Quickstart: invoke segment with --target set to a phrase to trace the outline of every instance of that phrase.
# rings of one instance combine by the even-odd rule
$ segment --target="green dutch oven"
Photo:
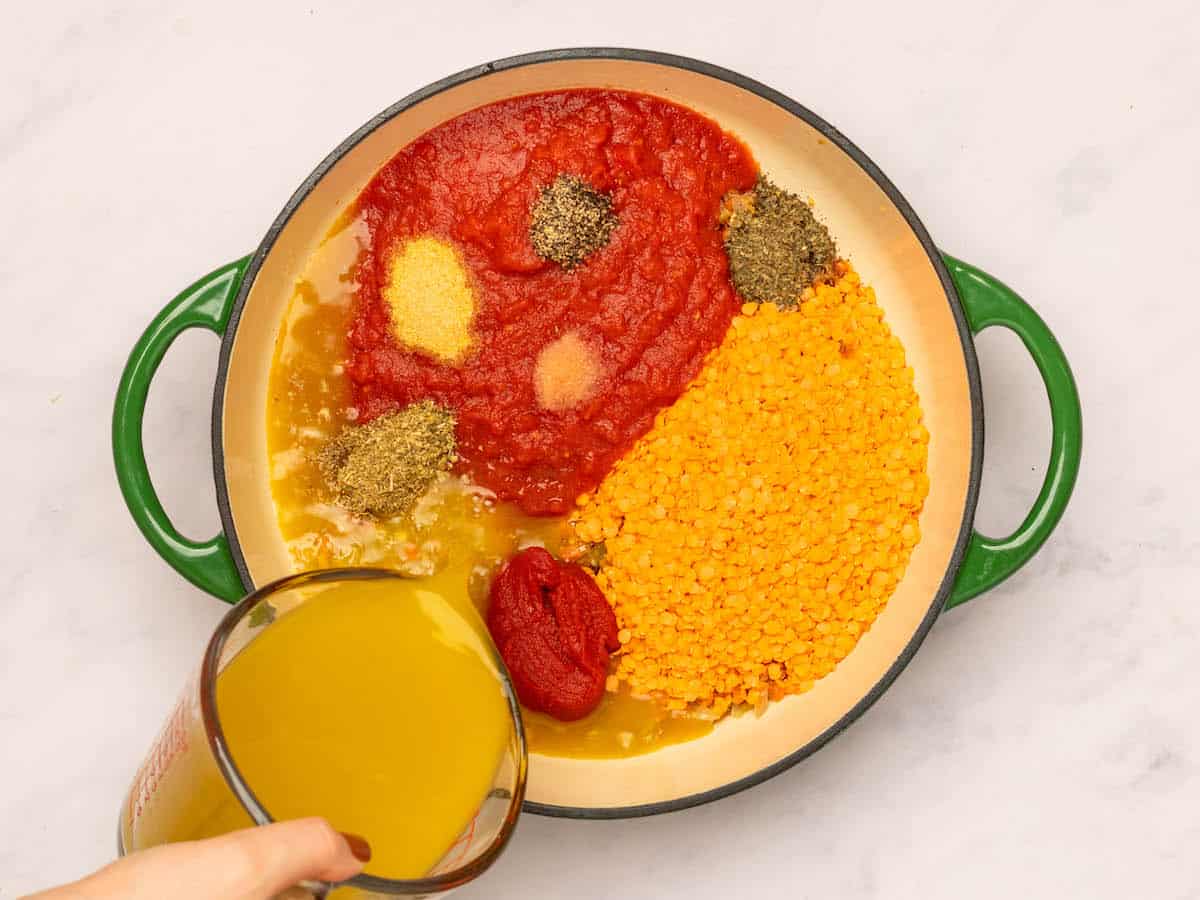
[[[658,95],[705,113],[742,138],[779,184],[803,188],[876,291],[889,324],[904,343],[931,436],[928,469],[931,485],[921,519],[922,538],[888,607],[848,657],[808,693],[771,704],[765,715],[727,718],[708,736],[626,760],[583,760],[531,755],[526,809],[559,816],[610,818],[666,812],[710,801],[763,781],[816,751],[865,711],[906,666],[939,615],[1005,580],[1033,556],[1059,522],[1074,486],[1081,453],[1081,415],[1077,390],[1061,346],[1034,310],[999,280],[938,250],[907,201],[866,155],[830,124],[784,95],[741,75],[699,61],[653,52],[611,49],[569,49],[513,57],[458,73],[411,94],[364,125],[323,160],[292,196],[253,255],[222,266],[171,300],[135,345],[118,388],[112,440],[120,485],[135,522],[158,553],[190,582],[228,602],[292,570],[271,497],[266,444],[267,378],[281,319],[305,260],[345,207],[392,154],[430,128],[474,107],[529,92],[584,87],[610,87]],[[142,444],[143,412],[151,379],[173,339],[194,326],[222,336],[212,420],[214,479],[223,532],[207,540],[190,540],[173,527],[151,485]],[[982,466],[984,417],[974,335],[994,325],[1016,332],[1042,373],[1052,413],[1052,443],[1045,480],[1030,512],[1012,534],[996,538],[973,530]]]

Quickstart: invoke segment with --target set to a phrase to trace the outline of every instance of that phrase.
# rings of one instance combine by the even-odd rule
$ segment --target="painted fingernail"
[[[341,833],[348,846],[352,854],[361,862],[368,862],[371,858],[371,851],[369,843],[363,837],[350,833]]]

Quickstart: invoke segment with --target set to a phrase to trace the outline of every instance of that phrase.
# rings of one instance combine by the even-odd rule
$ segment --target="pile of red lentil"
[[[804,291],[795,310],[747,303],[699,376],[676,403],[660,412],[652,429],[590,495],[581,496],[571,522],[582,544],[604,543],[604,561],[596,579],[617,614],[621,647],[607,688],[660,699],[668,708],[718,717],[741,705],[762,709],[769,700],[806,691],[847,655],[879,614],[902,576],[919,535],[918,518],[930,484],[925,473],[929,437],[902,346],[887,326],[873,294],[846,261],[837,262],[832,277]]]

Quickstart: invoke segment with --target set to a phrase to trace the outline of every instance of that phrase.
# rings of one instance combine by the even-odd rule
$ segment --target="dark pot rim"
[[[452,74],[406,96],[362,125],[322,160],[291,196],[256,250],[243,277],[222,342],[215,385],[212,422],[212,454],[219,515],[237,568],[246,590],[254,589],[232,515],[225,472],[223,440],[223,406],[230,354],[250,289],[263,263],[289,219],[317,183],[348,152],[381,125],[435,94],[496,72],[549,62],[590,59],[610,59],[670,66],[721,80],[766,99],[809,124],[854,160],[894,203],[920,242],[939,279],[956,324],[966,366],[972,414],[972,444],[969,483],[959,533],[944,577],[915,633],[885,673],[849,711],[817,737],[776,762],[742,778],[713,789],[666,801],[623,807],[574,807],[526,802],[523,811],[541,815],[580,819],[619,819],[673,812],[715,801],[767,781],[816,752],[855,721],[882,696],[915,655],[947,602],[971,535],[979,493],[983,458],[982,392],[977,355],[963,307],[947,267],[922,222],[900,192],[867,155],[837,129],[810,110],[781,93],[739,73],[692,58],[656,51],[603,47],[580,47],[535,52],[504,58]]]

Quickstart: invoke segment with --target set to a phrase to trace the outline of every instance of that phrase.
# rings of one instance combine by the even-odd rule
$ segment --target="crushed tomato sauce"
[[[565,721],[578,720],[594,710],[604,695],[610,654],[620,648],[616,618],[603,593],[588,572],[579,565],[558,561],[541,547],[530,547],[513,556],[498,573],[491,584],[487,620],[488,628],[509,672],[520,701],[527,707]]]
[[[720,343],[740,305],[727,274],[727,261],[717,220],[723,195],[752,188],[758,169],[748,149],[712,121],[686,108],[643,94],[600,90],[570,90],[514,98],[472,110],[425,133],[383,166],[359,197],[359,208],[369,227],[369,243],[357,276],[357,300],[350,335],[349,375],[360,422],[428,397],[457,411],[458,469],[530,514],[545,515],[565,513],[580,493],[593,489],[636,439],[648,431],[658,410],[672,403],[699,371],[705,355]],[[383,295],[391,257],[405,242],[424,235],[449,241],[459,250],[476,294],[472,349],[455,364],[397,344]],[[570,272],[537,256],[529,238],[530,212],[542,190],[565,172],[610,195],[618,223],[607,244]],[[539,406],[533,366],[543,348],[573,331],[600,360],[596,388],[571,408],[551,410]]]

